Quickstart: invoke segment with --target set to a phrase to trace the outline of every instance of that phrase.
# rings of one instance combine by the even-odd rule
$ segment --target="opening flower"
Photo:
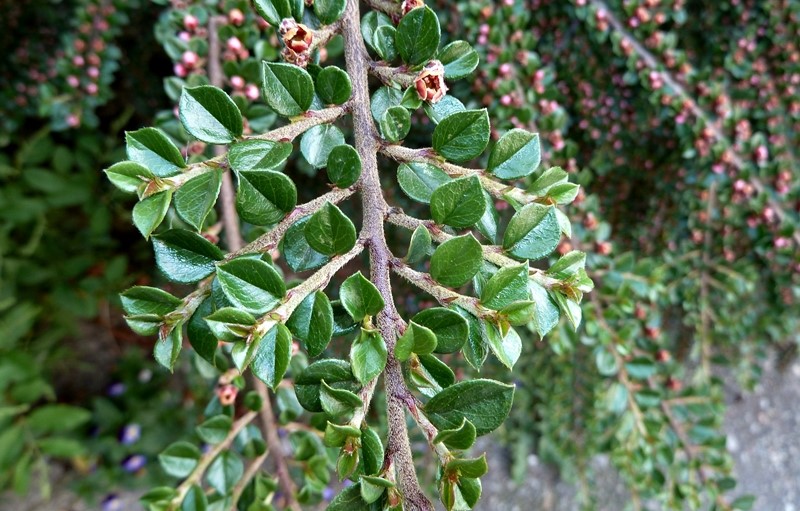
[[[448,88],[444,80],[444,66],[439,60],[432,60],[421,71],[414,81],[415,87],[420,98],[433,104],[437,103],[446,95]]]

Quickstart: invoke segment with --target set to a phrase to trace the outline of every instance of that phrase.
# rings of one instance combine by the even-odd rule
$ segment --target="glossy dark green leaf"
[[[192,485],[188,492],[187,492],[181,505],[180,511],[206,511],[208,507],[207,497],[201,487],[197,485]]]
[[[433,443],[443,442],[449,449],[465,450],[470,448],[474,443],[476,439],[476,431],[475,427],[470,421],[465,418],[459,427],[440,431],[434,439]]]
[[[395,347],[395,355],[398,360],[406,362],[412,353],[423,354],[427,354],[431,353],[436,349],[437,343],[436,335],[428,328],[412,321],[410,322],[403,335],[398,338]]]
[[[271,26],[278,27],[282,19],[292,17],[292,11],[289,0],[253,0],[253,4],[258,14],[264,18]]]
[[[362,167],[361,159],[357,151],[350,145],[345,144],[334,147],[328,155],[327,164],[327,170],[328,176],[331,182],[340,188],[347,188],[355,184],[361,175]]]
[[[244,464],[237,454],[229,450],[220,453],[209,466],[205,476],[206,482],[221,495],[226,495],[231,492],[236,484],[241,478],[244,472]]]
[[[216,338],[225,341],[233,342],[247,337],[255,323],[255,319],[250,313],[231,307],[224,307],[217,310],[205,318],[205,321]]]
[[[503,179],[515,179],[530,175],[534,172],[541,162],[540,144],[538,134],[528,132],[521,129],[512,129],[503,135],[495,145],[490,154],[487,171]]]
[[[466,234],[451,239],[441,244],[434,252],[431,258],[431,266],[430,271],[431,275],[437,282],[450,287],[458,287],[464,284],[474,277],[482,265],[482,251],[480,243],[476,240],[472,234]]]
[[[125,314],[131,316],[151,314],[153,315],[162,316],[173,311],[181,305],[182,300],[160,289],[146,286],[135,286],[120,294],[121,304]]]
[[[305,409],[311,412],[323,412],[320,400],[320,382],[324,379],[328,385],[334,388],[342,388],[351,392],[356,392],[360,388],[351,370],[350,364],[342,360],[326,359],[312,363],[301,372],[295,379],[295,391],[299,402]]]
[[[323,103],[340,105],[346,102],[350,98],[352,90],[352,85],[349,77],[345,71],[338,67],[334,66],[327,66],[316,76],[316,91]]]
[[[109,180],[121,191],[129,193],[137,193],[142,186],[148,181],[153,179],[154,175],[149,169],[138,163],[131,161],[122,161],[104,170]]]
[[[304,342],[309,357],[319,356],[325,349],[332,338],[334,322],[333,310],[330,301],[323,292],[319,291],[308,295],[292,314],[286,324],[294,336]]]
[[[514,215],[509,223],[503,238],[503,248],[513,256],[533,260],[539,259],[548,255],[557,247],[561,237],[561,230],[556,219],[555,210],[552,206],[545,206],[534,202],[525,206]]]
[[[369,475],[377,475],[383,466],[384,458],[384,450],[383,445],[376,431],[368,426],[363,425],[361,429],[362,458],[364,474]]]
[[[487,343],[488,345],[486,330],[487,324],[460,307],[454,307],[454,310],[465,319],[468,325],[468,334],[467,341],[464,345],[462,351],[467,362],[476,370],[480,370],[487,356],[488,352]]]
[[[440,50],[436,58],[444,65],[445,77],[452,80],[463,78],[472,73],[476,68],[480,60],[477,53],[467,41],[459,40],[450,43]]]
[[[485,204],[482,187],[477,176],[470,176],[447,182],[438,187],[431,195],[430,209],[434,221],[439,224],[460,228],[470,227],[479,221],[485,212]]]
[[[386,491],[387,488],[391,488],[395,486],[394,483],[384,478],[364,475],[362,475],[360,479],[360,491],[362,499],[369,504],[373,503],[379,500]]]
[[[490,309],[499,310],[513,302],[523,300],[528,300],[530,296],[527,285],[529,268],[527,263],[522,263],[518,265],[500,268],[488,281],[481,289],[480,297],[482,305]]]
[[[378,27],[383,26],[390,26],[394,27],[391,18],[382,12],[371,10],[362,17],[361,24],[361,33],[364,40],[368,47],[375,49],[374,40],[374,34]]]
[[[266,171],[247,171],[239,173],[239,184],[236,196],[236,205],[237,211],[243,220],[252,224],[262,226],[275,224],[284,218],[295,206],[297,202],[297,190],[291,179],[281,172],[265,170]]]
[[[544,287],[533,281],[529,281],[529,290],[531,294],[531,298],[535,305],[535,311],[530,325],[532,329],[538,333],[540,337],[543,337],[553,329],[558,323],[560,315],[558,306]]]
[[[480,498],[482,491],[480,480],[466,477],[460,477],[457,487],[463,501],[470,509],[474,508]]]
[[[408,135],[410,128],[410,114],[408,110],[401,106],[393,106],[385,111],[380,121],[380,130],[384,139],[391,142],[397,142],[404,138]]]
[[[288,329],[282,324],[277,324],[261,338],[253,359],[251,366],[254,375],[275,391],[280,383],[288,368],[291,359],[292,345],[292,336]]]
[[[435,334],[437,342],[435,353],[452,353],[458,351],[464,344],[469,333],[468,323],[461,315],[454,311],[440,307],[435,307],[420,311],[411,320],[412,322],[427,328]]]
[[[488,345],[500,362],[510,370],[518,360],[522,349],[522,343],[518,334],[513,328],[509,328],[504,335],[498,328],[493,325],[487,325],[487,333]]]
[[[140,201],[134,206],[132,214],[133,223],[144,237],[148,239],[154,230],[160,225],[167,213],[172,197],[172,193],[169,189],[150,196]]]
[[[384,86],[381,87],[373,93],[370,104],[371,113],[376,123],[379,123],[386,111],[390,108],[395,106],[399,106],[402,100],[402,91],[391,87]]]
[[[339,425],[328,421],[326,425],[325,432],[323,440],[325,445],[329,447],[341,447],[351,438],[360,438],[361,434],[361,430],[351,425]]]
[[[385,342],[380,334],[376,331],[371,331],[363,330],[351,346],[350,355],[351,368],[354,375],[358,381],[364,385],[382,373],[386,365],[388,357],[388,352]]]
[[[424,203],[430,203],[431,197],[434,191],[442,185],[451,181],[450,177],[439,168],[430,164],[418,162],[413,162],[406,164],[402,164],[398,167],[397,174],[397,178],[400,186],[404,193],[414,200]]]
[[[429,7],[425,6],[411,11],[403,17],[397,27],[396,46],[398,52],[404,62],[412,66],[423,64],[433,57],[437,51],[441,36],[441,29],[437,16]]]
[[[232,427],[232,418],[226,415],[218,415],[211,417],[196,427],[197,434],[203,441],[209,444],[217,444],[221,442],[226,438]]]
[[[183,478],[189,475],[196,466],[201,456],[199,449],[195,446],[185,441],[180,441],[172,444],[159,454],[158,458],[162,468],[168,474],[174,477]]]
[[[455,383],[455,375],[453,371],[448,365],[432,354],[420,354],[418,358],[422,367],[433,380],[442,388],[446,388]]]
[[[314,11],[318,19],[324,24],[331,24],[338,20],[342,15],[346,6],[346,0],[315,0],[313,5]]]
[[[306,239],[304,230],[306,225],[312,217],[308,216],[297,221],[288,229],[281,242],[280,246],[280,250],[287,263],[293,272],[300,272],[316,268],[326,263],[330,258],[322,253],[318,252],[311,247]]]
[[[314,95],[314,83],[307,71],[292,64],[268,62],[264,61],[263,66],[263,87],[264,97],[267,103],[274,111],[283,116],[288,117],[297,116],[308,110],[311,105]]]
[[[452,95],[447,95],[433,105],[429,102],[424,102],[423,105],[424,110],[432,122],[436,124],[440,123],[442,120],[455,113],[466,111],[466,108],[462,102]]]
[[[439,430],[454,429],[459,427],[465,418],[475,426],[477,435],[481,436],[494,430],[504,422],[510,411],[514,394],[514,387],[496,381],[483,379],[476,379],[458,383],[447,388],[432,398],[423,408],[426,415]]]
[[[505,321],[512,326],[520,326],[525,325],[533,321],[536,310],[536,303],[531,300],[520,300],[512,303],[502,308],[498,311],[503,319]]]
[[[200,357],[213,365],[215,364],[214,358],[218,344],[218,339],[205,320],[205,318],[219,309],[230,305],[219,287],[216,281],[215,285],[212,289],[212,294],[205,299],[196,310],[187,324],[187,337],[192,347]]]
[[[228,160],[230,167],[237,172],[255,170],[279,170],[284,163],[291,154],[293,147],[291,143],[265,140],[247,140],[232,145],[228,154]]]
[[[163,132],[155,128],[143,128],[136,131],[126,133],[127,154],[129,159],[143,166],[156,176],[161,177],[168,177],[177,174],[186,164],[181,152]]]
[[[356,229],[351,220],[336,206],[326,201],[324,206],[311,217],[304,227],[304,233],[309,245],[316,251],[325,255],[340,255],[350,251],[356,244]]]
[[[559,258],[547,271],[548,274],[560,279],[564,279],[576,274],[580,270],[585,268],[586,254],[580,251],[571,251]]]
[[[380,59],[387,62],[390,62],[396,59],[398,55],[396,44],[396,30],[394,26],[388,25],[380,26],[375,30],[373,38],[373,46]]]
[[[194,283],[206,277],[215,271],[215,262],[223,259],[223,254],[221,250],[201,235],[182,229],[173,229],[153,236],[153,244],[156,262],[160,270],[171,280],[182,283]]]
[[[485,208],[484,214],[475,226],[478,231],[492,244],[497,244],[498,242],[499,214],[494,204],[494,200],[488,192],[484,188],[483,193]]]
[[[380,293],[373,283],[370,281],[359,271],[346,279],[342,284],[340,288],[340,299],[342,304],[351,316],[355,322],[360,322],[366,316],[375,316],[382,310],[385,304],[383,299]]]
[[[175,192],[174,199],[175,209],[182,219],[196,230],[200,231],[208,215],[214,207],[221,189],[222,170],[214,170],[200,175],[188,181]]]
[[[444,470],[447,472],[455,472],[464,477],[473,478],[480,478],[488,472],[488,465],[484,455],[478,458],[466,459],[453,459],[446,465]]]
[[[242,115],[234,101],[223,91],[216,87],[208,85],[193,87],[184,87],[179,104],[179,116],[184,127],[189,134],[202,141],[213,144],[229,144],[241,136],[243,131]]]
[[[448,160],[456,162],[464,162],[478,157],[488,145],[490,134],[489,118],[486,109],[479,110],[466,110],[454,113],[443,119],[436,127],[433,134],[432,143],[434,150]]]
[[[320,403],[323,410],[330,416],[345,421],[349,421],[356,409],[360,408],[363,404],[362,400],[354,393],[342,388],[333,388],[323,379],[320,383]]]
[[[332,124],[322,124],[311,128],[304,133],[301,139],[300,146],[301,152],[308,163],[317,168],[322,168],[326,166],[330,154],[334,148],[345,143],[344,135],[339,128]]]
[[[360,483],[356,483],[342,490],[330,503],[326,508],[326,511],[379,511],[383,509],[381,498],[371,504],[364,501],[361,496]]]
[[[333,335],[334,337],[343,336],[355,331],[355,330],[359,328],[359,323],[355,322],[339,300],[335,300],[331,302],[334,315],[334,330]]]
[[[283,279],[273,266],[260,259],[241,257],[222,264],[217,269],[217,275],[221,288],[230,302],[240,308],[255,314],[262,314],[272,309],[282,300],[286,293],[286,289]]]

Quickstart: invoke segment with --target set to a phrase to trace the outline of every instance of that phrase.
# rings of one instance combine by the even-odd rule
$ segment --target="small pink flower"
[[[85,60],[82,55],[78,55],[74,57],[73,56],[72,63],[77,67],[83,67],[85,64]]]
[[[182,78],[186,77],[188,73],[186,68],[183,64],[179,63],[176,63],[173,68],[173,71],[175,75],[181,78]]]
[[[185,51],[182,55],[181,59],[183,64],[189,69],[193,68],[199,61],[199,56],[195,52],[189,51]]]
[[[71,75],[67,77],[67,82],[69,86],[73,88],[77,88],[79,86],[80,82],[77,76],[73,75]]]
[[[245,84],[245,80],[240,76],[237,75],[230,78],[231,86],[235,89],[240,89],[244,88]]]
[[[258,99],[260,94],[259,89],[256,85],[252,84],[248,84],[245,89],[245,95],[249,100],[253,101]]]
[[[420,98],[433,104],[439,101],[446,95],[448,88],[444,80],[444,66],[439,60],[432,60],[425,66],[415,79],[415,87]]]
[[[233,52],[239,52],[243,47],[242,42],[236,37],[232,37],[227,40],[226,45],[229,50]]]
[[[243,12],[237,8],[233,8],[228,14],[228,19],[230,23],[236,26],[241,26],[245,20],[245,16]]]
[[[90,83],[86,85],[86,92],[90,95],[97,95],[99,91],[98,85],[94,83]]]
[[[401,7],[402,14],[404,15],[408,14],[412,10],[421,7],[425,5],[423,0],[403,0]]]
[[[194,16],[190,14],[186,14],[183,19],[183,25],[186,30],[193,31],[197,29],[199,25],[199,20]]]
[[[97,79],[100,75],[100,70],[96,67],[92,66],[87,69],[87,74],[90,78],[95,79]]]

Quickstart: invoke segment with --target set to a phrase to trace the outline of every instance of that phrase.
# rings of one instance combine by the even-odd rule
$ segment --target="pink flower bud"
[[[237,75],[238,76],[235,76],[231,77],[230,81],[231,85],[234,89],[242,89],[245,85],[245,81],[242,77]]]
[[[198,63],[199,59],[198,55],[194,52],[190,51],[185,51],[182,55],[181,59],[184,66],[190,69],[194,67]]]
[[[67,82],[69,86],[73,88],[77,88],[80,84],[78,77],[74,75],[71,75],[67,77]]]
[[[97,79],[100,75],[100,70],[96,67],[92,66],[87,69],[87,74],[90,78],[95,79]]]
[[[238,52],[242,49],[243,45],[241,41],[236,37],[232,37],[227,40],[226,45],[229,50],[233,52]]]
[[[179,63],[176,63],[173,68],[173,71],[175,75],[181,78],[182,78],[186,77],[188,73],[186,68],[183,64]]]
[[[98,85],[94,83],[88,83],[85,88],[87,93],[90,95],[97,95],[99,91]]]
[[[77,67],[83,67],[85,64],[85,60],[82,55],[78,55],[74,57],[73,56],[72,63]]]
[[[197,29],[199,25],[199,20],[194,16],[190,14],[186,14],[183,19],[183,25],[185,29],[191,32]]]
[[[259,89],[256,85],[252,84],[248,84],[245,89],[245,95],[249,100],[253,101],[258,99],[260,94]]]
[[[191,38],[191,36],[189,32],[185,31],[181,31],[178,35],[179,39],[184,42],[189,42]]]
[[[228,19],[230,23],[236,26],[241,26],[245,20],[245,16],[243,12],[237,8],[233,8],[228,14]]]

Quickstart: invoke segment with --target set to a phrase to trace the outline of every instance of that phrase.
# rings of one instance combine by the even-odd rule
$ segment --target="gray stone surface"
[[[768,365],[762,380],[753,393],[739,394],[734,385],[729,386],[729,406],[726,417],[726,429],[729,436],[729,446],[736,463],[736,474],[739,484],[736,493],[750,493],[758,496],[754,511],[800,511],[800,386],[800,361],[796,360],[781,372],[772,365]],[[560,480],[552,468],[541,464],[535,455],[528,459],[530,473],[524,485],[518,485],[512,482],[507,470],[494,463],[495,469],[484,478],[484,494],[477,511],[577,511],[576,490],[569,484]],[[598,510],[603,511],[620,511],[626,508],[625,492],[606,459],[597,459],[596,463],[598,478]],[[25,502],[11,497],[0,498],[0,511],[89,511],[93,508],[76,503],[74,497],[66,493],[56,491],[53,500],[45,504],[33,498]],[[502,447],[488,443],[483,446],[491,460],[507,459]],[[125,495],[123,510],[140,510],[134,495]]]

